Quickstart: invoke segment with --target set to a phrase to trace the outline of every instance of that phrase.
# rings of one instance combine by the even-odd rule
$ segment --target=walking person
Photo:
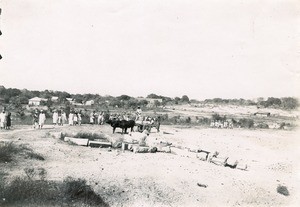
[[[45,123],[46,119],[46,118],[45,114],[43,110],[41,110],[41,113],[39,115],[39,128],[42,129]]]

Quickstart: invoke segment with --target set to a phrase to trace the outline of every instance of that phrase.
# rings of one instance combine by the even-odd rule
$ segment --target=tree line
[[[34,97],[38,97],[43,98],[47,100],[42,104],[45,105],[50,106],[54,104],[51,100],[52,96],[58,97],[57,104],[66,104],[67,101],[66,98],[72,98],[76,103],[83,104],[87,101],[92,100],[99,106],[108,106],[124,108],[136,108],[137,106],[146,107],[150,102],[145,99],[141,99],[132,97],[127,95],[123,95],[115,97],[111,96],[102,96],[98,94],[71,94],[67,92],[63,91],[58,91],[46,90],[42,91],[22,89],[22,90],[14,88],[5,88],[4,86],[0,86],[0,102],[8,105],[10,104],[17,107],[20,105],[28,104],[29,99]],[[247,99],[221,99],[223,98],[205,99],[204,101],[200,101],[193,99],[190,100],[188,96],[184,95],[181,97],[177,97],[173,98],[152,93],[145,98],[154,99],[159,99],[162,101],[154,101],[153,107],[163,106],[168,105],[192,103],[196,104],[200,103],[205,104],[221,104],[244,105],[246,106],[255,105],[259,108],[261,107],[266,108],[272,107],[275,108],[280,108],[290,110],[295,109],[299,107],[299,100],[293,97],[288,97],[278,98],[270,97],[266,99],[262,98],[258,98],[256,101]]]

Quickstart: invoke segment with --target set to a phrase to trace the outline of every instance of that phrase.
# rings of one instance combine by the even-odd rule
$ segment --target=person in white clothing
[[[54,126],[58,124],[58,113],[55,109],[53,115],[53,124]]]
[[[73,111],[70,111],[69,118],[69,125],[72,126],[74,125],[74,115]]]
[[[65,124],[67,120],[67,115],[66,114],[62,109],[61,113],[61,117],[62,121],[61,119],[61,125],[64,125]]]
[[[45,123],[46,119],[46,118],[45,114],[43,110],[41,110],[41,113],[39,115],[39,128],[42,129]]]
[[[0,115],[0,127],[1,129],[5,129],[6,127],[6,113],[4,109],[3,109],[2,113]]]

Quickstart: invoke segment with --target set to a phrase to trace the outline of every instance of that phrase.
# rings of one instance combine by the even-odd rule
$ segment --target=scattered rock
[[[289,196],[290,195],[288,190],[286,186],[279,185],[277,188],[277,192],[280,194],[284,195],[285,196]]]
[[[202,187],[207,188],[208,186],[204,184],[198,183],[196,184],[200,187]]]

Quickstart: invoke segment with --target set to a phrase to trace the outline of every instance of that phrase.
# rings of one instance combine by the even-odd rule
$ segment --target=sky
[[[132,96],[146,96],[151,93],[172,97],[186,95],[190,98],[201,100],[208,98],[244,98],[300,96],[300,5],[299,0],[154,0],[34,0],[0,0],[2,11],[0,18],[2,36],[0,36],[0,52],[2,56],[0,63],[0,85],[17,89],[66,91],[70,93],[93,93],[116,96],[124,94]]]

